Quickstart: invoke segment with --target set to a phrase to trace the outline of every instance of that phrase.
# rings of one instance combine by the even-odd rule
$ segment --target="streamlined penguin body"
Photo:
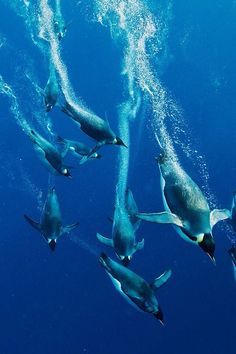
[[[56,1],[55,13],[54,18],[54,29],[56,34],[59,41],[63,39],[65,37],[67,30],[67,26],[62,15],[60,4],[61,3],[57,0]]]
[[[97,237],[99,241],[108,246],[113,247],[115,251],[117,256],[122,260],[123,265],[128,266],[130,260],[133,255],[137,250],[141,250],[144,246],[144,239],[137,244],[135,234],[140,224],[139,220],[136,217],[137,211],[137,207],[135,202],[131,191],[127,188],[125,195],[125,205],[122,207],[121,205],[117,205],[115,209],[114,217],[113,222],[112,239],[109,239],[97,233]]]
[[[200,189],[197,185],[180,166],[178,162],[162,154],[157,160],[159,166],[161,178],[161,185],[163,201],[166,212],[150,214],[143,213],[136,215],[141,219],[148,221],[159,223],[169,223],[173,224],[176,230],[180,235],[185,240],[200,246],[210,257],[214,262],[214,257],[215,243],[212,234],[212,228],[217,222],[228,218],[230,214],[229,210],[225,209],[222,210],[216,209],[211,212],[207,201]]]
[[[83,132],[92,138],[97,141],[97,145],[93,148],[88,156],[83,158],[89,158],[93,154],[101,147],[106,144],[121,145],[125,146],[122,140],[118,137],[117,137],[110,127],[109,123],[96,115],[91,113],[88,111],[79,112],[74,109],[67,101],[63,107],[62,106],[62,111],[73,119],[77,124]]]
[[[52,251],[56,248],[56,243],[59,237],[66,233],[68,233],[78,226],[78,222],[71,225],[64,227],[62,225],[61,215],[59,203],[56,193],[55,188],[51,188],[48,192],[41,217],[40,222],[36,222],[30,218],[26,215],[24,215],[25,219],[29,224],[40,232],[49,245],[49,246]]]
[[[56,105],[58,99],[59,91],[59,87],[55,70],[56,69],[52,68],[50,70],[50,75],[44,90],[44,100],[47,113],[48,112]]]
[[[155,295],[155,290],[159,288],[168,281],[171,275],[171,271],[169,270],[164,273],[159,277],[155,279],[152,283],[148,284],[145,280],[129,269],[118,263],[112,260],[103,253],[102,253],[99,260],[102,265],[110,277],[115,287],[125,298],[128,302],[134,305],[143,311],[152,314],[163,324],[163,314]]]
[[[29,135],[34,144],[34,147],[39,157],[43,164],[52,174],[57,175],[62,175],[67,177],[71,177],[70,173],[67,168],[63,165],[62,156],[59,152],[49,141],[44,138],[38,133],[32,130],[29,133]]]

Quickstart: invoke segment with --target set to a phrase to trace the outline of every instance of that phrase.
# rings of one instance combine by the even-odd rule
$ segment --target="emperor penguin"
[[[31,130],[28,134],[34,144],[35,151],[37,152],[40,159],[43,164],[52,174],[56,175],[60,175],[72,178],[71,177],[70,171],[68,169],[63,163],[62,158],[62,156],[56,148],[47,140],[40,135],[40,134],[33,130]]]
[[[112,282],[115,287],[124,297],[127,301],[135,307],[153,315],[164,325],[164,318],[163,313],[155,295],[155,291],[167,282],[170,277],[172,273],[171,270],[165,272],[157,278],[150,283],[146,282],[145,280],[135,273],[129,269],[118,263],[109,258],[105,253],[102,253],[99,259],[100,262],[109,276]]]
[[[56,34],[59,41],[63,39],[65,37],[67,30],[67,26],[62,15],[60,4],[60,1],[58,0],[56,0],[55,14],[54,17],[54,29]]]
[[[215,243],[212,234],[212,229],[215,224],[220,221],[229,218],[231,212],[227,209],[215,209],[211,211],[206,199],[199,187],[182,168],[177,160],[163,153],[161,153],[159,157],[156,159],[160,170],[161,184],[162,195],[165,211],[160,213],[138,213],[137,217],[143,220],[156,223],[169,223],[174,225],[174,227],[178,233],[183,239],[200,247],[212,260],[215,264],[214,254],[215,248]]]
[[[92,149],[88,155],[83,157],[84,162],[89,158],[99,149],[103,146],[107,144],[116,145],[121,145],[127,147],[123,141],[117,136],[115,134],[111,128],[107,120],[104,120],[96,115],[86,110],[82,110],[78,111],[75,107],[73,107],[67,102],[61,107],[62,111],[70,117],[79,127],[84,133],[93,139],[97,142],[96,146]]]
[[[86,145],[80,142],[63,138],[59,136],[57,138],[57,142],[60,144],[64,145],[65,149],[65,150],[63,153],[63,155],[67,154],[67,152],[71,152],[73,154],[78,157],[78,156],[82,158],[82,157],[86,157],[91,156],[86,160],[82,160],[82,163],[80,159],[80,164],[81,164],[91,159],[100,159],[102,156],[96,152],[91,155],[90,155],[91,149]]]
[[[47,113],[48,112],[56,105],[58,99],[59,91],[59,87],[56,73],[55,68],[54,68],[51,63],[49,79],[48,80],[44,90],[44,101]]]
[[[128,266],[132,256],[133,256],[136,251],[141,250],[144,246],[144,238],[141,242],[136,242],[135,234],[139,227],[140,222],[135,216],[138,210],[131,191],[127,188],[125,195],[125,203],[124,207],[118,204],[115,209],[113,223],[112,235],[112,239],[107,238],[98,233],[97,232],[97,237],[100,242],[104,244],[113,248],[117,256],[121,261],[123,265]]]
[[[235,281],[236,281],[236,246],[234,245],[232,245],[232,246],[228,251],[230,257],[232,261],[233,268],[233,272]]]
[[[40,222],[36,222],[26,215],[24,215],[27,222],[33,227],[40,232],[48,244],[51,250],[54,252],[58,238],[65,234],[70,232],[80,224],[77,222],[71,225],[66,226],[62,226],[61,212],[59,203],[55,188],[48,189],[47,197],[44,205],[41,217]]]

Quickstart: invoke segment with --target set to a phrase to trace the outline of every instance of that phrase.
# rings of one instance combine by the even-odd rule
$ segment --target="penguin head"
[[[67,168],[63,168],[65,169],[62,169],[62,175],[67,177],[72,178],[72,177],[68,169]]]
[[[164,318],[163,313],[160,307],[159,307],[157,312],[153,313],[154,316],[158,319],[160,323],[164,326]]]
[[[120,257],[122,265],[126,267],[128,267],[131,259],[131,256],[126,256],[121,258]]]
[[[53,105],[49,103],[46,103],[46,112],[52,111],[51,110],[53,107]]]
[[[55,251],[56,245],[56,240],[53,239],[48,242],[48,243],[51,250],[51,251]]]
[[[213,237],[211,233],[205,233],[202,240],[198,243],[199,245],[208,256],[210,257],[213,262],[214,264],[215,262],[214,254],[215,250],[215,243]]]
[[[96,159],[101,159],[102,157],[102,155],[98,154],[100,153],[95,152],[92,157]]]
[[[119,145],[123,146],[127,148],[127,144],[126,146],[125,143],[118,137],[117,136],[114,140],[114,143],[115,145]]]

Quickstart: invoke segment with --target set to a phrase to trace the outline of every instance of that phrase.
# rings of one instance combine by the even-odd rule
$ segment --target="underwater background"
[[[154,159],[160,152],[157,137],[176,152],[183,167],[202,189],[212,207],[231,208],[232,192],[236,189],[236,99],[236,60],[235,37],[236,2],[232,0],[178,1],[119,0],[73,1],[61,0],[61,10],[68,27],[65,38],[48,53],[44,34],[48,18],[59,1],[34,1],[0,0],[0,120],[1,124],[0,155],[1,226],[0,251],[1,290],[0,295],[0,354],[47,354],[51,353],[64,354],[86,353],[95,354],[174,354],[234,354],[236,346],[235,328],[236,310],[235,282],[230,258],[227,252],[236,237],[225,222],[217,224],[213,231],[216,244],[216,268],[202,251],[180,239],[171,226],[142,223],[137,234],[138,241],[145,237],[145,246],[131,261],[131,269],[150,281],[170,267],[174,275],[157,295],[165,314],[165,327],[161,326],[153,316],[136,311],[116,292],[97,259],[104,250],[115,260],[114,252],[106,248],[96,239],[97,231],[110,237],[112,227],[106,217],[112,216],[117,191],[126,183],[131,188],[140,211],[162,211],[163,207],[157,166]],[[106,146],[101,149],[102,159],[79,165],[78,160],[68,157],[68,164],[77,167],[72,169],[73,178],[51,177],[38,159],[27,134],[28,127],[34,127],[50,140],[57,135],[86,142],[91,148],[94,142],[79,130],[73,122],[56,107],[49,113],[45,112],[42,91],[48,80],[50,61],[59,73],[64,96],[77,97],[79,104],[107,119],[114,130],[119,132],[129,147],[128,151],[121,147]],[[53,254],[42,237],[25,222],[23,216],[25,212],[38,221],[49,185],[55,184],[65,225],[79,220],[79,228],[60,239]]]

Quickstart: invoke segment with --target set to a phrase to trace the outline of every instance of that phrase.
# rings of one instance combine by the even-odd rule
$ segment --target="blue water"
[[[155,1],[127,0],[61,1],[62,15],[68,24],[68,31],[59,45],[50,29],[50,15],[58,1],[20,1],[0,0],[0,113],[1,127],[0,154],[1,226],[0,251],[1,290],[0,301],[0,354],[73,354],[77,353],[102,354],[210,354],[235,353],[236,342],[235,335],[236,301],[232,266],[227,250],[236,237],[224,222],[217,224],[213,231],[216,244],[216,268],[202,251],[181,239],[171,226],[142,223],[137,235],[138,241],[145,237],[145,247],[133,257],[130,267],[149,282],[171,267],[173,275],[166,286],[158,292],[157,296],[165,315],[165,328],[153,316],[136,311],[117,293],[98,261],[99,253],[104,250],[115,260],[115,254],[97,241],[96,231],[111,237],[111,226],[106,216],[112,216],[115,203],[122,203],[123,193],[127,185],[131,188],[140,211],[163,211],[159,179],[159,172],[154,159],[160,150],[158,142],[179,160],[184,168],[203,190],[212,208],[230,208],[232,193],[235,189],[236,79],[235,21],[236,1]],[[56,107],[46,115],[42,94],[49,75],[50,60],[56,66],[63,94],[80,109],[87,110],[108,119],[111,126],[129,146],[130,150],[115,146],[106,146],[101,149],[102,159],[79,166],[76,159],[68,158],[68,164],[76,166],[72,171],[73,179],[53,177],[50,182],[56,186],[65,225],[80,220],[79,228],[59,240],[56,251],[52,253],[43,238],[24,221],[24,212],[38,221],[47,194],[49,175],[38,158],[26,133],[32,126],[53,142],[53,133],[85,142],[92,147],[95,143],[79,130],[73,122]],[[45,37],[49,43],[38,37]]]

